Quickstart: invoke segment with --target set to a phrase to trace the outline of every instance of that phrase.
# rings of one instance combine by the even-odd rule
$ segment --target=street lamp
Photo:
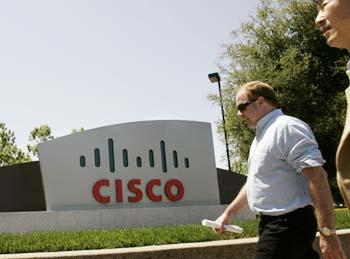
[[[228,144],[226,127],[224,111],[222,97],[220,81],[221,81],[219,74],[218,72],[214,73],[208,74],[209,80],[213,83],[217,82],[218,83],[220,99],[220,103],[222,112],[223,126],[225,139],[226,149],[228,164],[228,169],[230,173],[231,171],[230,160],[229,153]]]

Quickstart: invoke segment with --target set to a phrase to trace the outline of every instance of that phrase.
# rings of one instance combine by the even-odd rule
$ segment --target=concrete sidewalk
[[[74,258],[95,259],[110,259],[114,258],[121,259],[169,259],[191,259],[195,258],[212,259],[218,258],[222,259],[231,258],[244,259],[251,259],[254,255],[257,238],[247,238],[241,239],[192,243],[165,245],[142,247],[111,249],[76,251],[62,252],[16,254],[8,255],[0,255],[0,259],[30,259],[57,258],[61,259],[65,258],[70,259]],[[336,231],[340,238],[347,257],[350,257],[350,229]],[[316,249],[318,249],[318,237],[314,244]]]

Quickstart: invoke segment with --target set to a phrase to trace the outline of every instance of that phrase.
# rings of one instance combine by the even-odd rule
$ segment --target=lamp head
[[[211,82],[212,83],[219,82],[221,80],[219,75],[220,74],[216,72],[214,73],[208,74],[209,79]]]

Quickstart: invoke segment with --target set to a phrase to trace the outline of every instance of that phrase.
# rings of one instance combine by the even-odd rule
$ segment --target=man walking
[[[278,100],[272,87],[260,81],[253,81],[241,86],[236,93],[236,102],[239,117],[255,130],[256,135],[250,149],[248,163],[248,175],[247,182],[242,188],[240,192],[223,213],[216,221],[222,226],[229,223],[232,217],[241,209],[248,206],[255,214],[260,216],[259,229],[259,239],[255,259],[272,258],[311,259],[320,257],[311,247],[318,227],[321,233],[320,245],[324,258],[345,258],[338,236],[336,235],[332,196],[327,180],[327,175],[322,166],[325,162],[319,150],[318,145],[311,130],[307,124],[296,118],[284,115],[278,107]],[[223,232],[222,227],[216,232]],[[317,221],[314,213],[315,208]]]

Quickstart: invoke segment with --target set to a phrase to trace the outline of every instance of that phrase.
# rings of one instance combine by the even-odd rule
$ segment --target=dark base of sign
[[[0,212],[32,211],[45,211],[46,209],[45,199],[39,161],[35,162],[32,162],[2,167],[0,169]]]
[[[245,183],[247,178],[246,176],[241,174],[218,168],[217,169],[217,175],[219,191],[220,199],[220,204],[228,204],[232,202],[232,201],[237,195],[242,187]]]

